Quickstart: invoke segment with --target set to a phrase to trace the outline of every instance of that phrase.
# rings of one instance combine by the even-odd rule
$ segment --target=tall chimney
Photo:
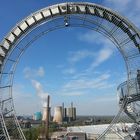
[[[73,108],[73,102],[71,102],[71,108]]]
[[[46,132],[45,130],[46,134],[46,140],[50,139],[49,138],[49,123],[50,109],[50,104],[49,106],[50,102],[50,96],[48,94],[47,101],[47,109],[46,107],[47,111],[47,112],[46,116],[47,114],[46,119],[46,128],[45,126],[46,130]]]
[[[62,116],[64,120],[65,115],[64,112],[65,114],[64,107],[64,101],[62,104]]]
[[[43,108],[43,116],[42,120],[43,122],[42,123],[44,127],[43,126],[43,130],[42,128],[41,131],[38,137],[39,140],[49,140],[49,124],[50,110],[49,103],[50,105],[50,97],[49,94],[45,100],[45,102]]]

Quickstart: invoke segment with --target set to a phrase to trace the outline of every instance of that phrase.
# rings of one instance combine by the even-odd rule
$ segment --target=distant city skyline
[[[46,35],[34,42],[27,50],[21,59],[19,63],[15,74],[13,92],[17,114],[32,114],[35,112],[42,110],[42,98],[49,94],[51,97],[51,106],[53,107],[59,105],[64,101],[67,107],[72,100],[77,108],[77,115],[113,115],[117,113],[118,107],[117,86],[126,80],[126,71],[124,61],[120,53],[112,43],[104,37],[98,33],[93,31],[82,28],[69,28],[57,30]],[[56,3],[65,2],[56,0],[52,2],[43,0],[37,1],[30,0],[28,4],[24,1],[12,0],[14,1],[7,0],[3,0],[0,6],[0,17],[3,17],[0,27],[1,32],[0,35],[1,40],[7,32],[19,21],[33,12],[49,5]],[[136,0],[132,2],[128,0],[124,1],[119,0],[115,1],[107,0],[102,0],[89,1],[101,4],[110,8],[116,10],[134,22],[140,28],[139,14],[140,10],[140,1]]]

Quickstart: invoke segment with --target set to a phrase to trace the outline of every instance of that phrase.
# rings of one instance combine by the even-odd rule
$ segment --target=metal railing
[[[117,91],[119,96],[119,100],[120,102],[118,103],[122,104],[122,100],[123,102],[127,97],[128,101],[128,105],[131,101],[132,102],[140,101],[140,84],[139,86],[137,78],[133,78],[135,79],[132,79],[128,81],[126,81],[122,83],[118,86]]]

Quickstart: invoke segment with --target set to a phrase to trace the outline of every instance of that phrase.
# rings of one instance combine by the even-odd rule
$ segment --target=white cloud
[[[122,15],[126,16],[130,21],[131,21],[135,24],[136,24],[137,27],[140,27],[140,22],[139,17],[140,19],[140,13],[139,15],[140,11],[140,0],[104,0],[104,5],[111,8],[112,9],[119,12],[121,16]]]
[[[95,53],[94,51],[84,50],[80,50],[73,52],[69,52],[69,54],[68,59],[67,59],[69,64],[69,68],[64,68],[63,66],[62,73],[65,74],[69,74],[74,76],[75,73],[76,75],[77,69],[76,68],[78,67],[75,67],[77,62],[82,62],[83,59],[90,58],[91,60],[94,59]]]
[[[85,69],[87,70],[84,70],[80,72],[74,74],[74,75],[70,78],[74,80],[77,79],[86,78],[90,78],[90,80],[93,76],[94,78],[97,77],[99,75],[104,74],[102,73],[107,73],[110,71],[104,71],[106,72],[101,71],[103,72],[97,70],[93,70],[89,71],[89,69]]]
[[[35,80],[31,80],[32,84],[36,91],[37,95],[41,98],[43,105],[43,106],[47,106],[47,103],[46,103],[48,95],[49,95],[49,93],[44,91],[43,88],[42,84],[39,82]]]
[[[82,78],[82,77],[78,79],[72,80],[71,80],[62,87],[63,92],[71,91],[75,90],[79,91],[78,90],[80,91],[84,89],[90,90],[91,89],[96,89],[109,88],[113,86],[113,85],[108,83],[107,81],[110,77],[110,74],[106,73],[107,74],[103,74],[93,79],[91,78]]]
[[[130,3],[131,0],[105,0],[106,5],[109,5],[111,8],[112,9],[118,10],[122,12],[126,10],[128,7],[127,7]]]
[[[91,57],[95,56],[95,52],[94,52],[87,50],[79,50],[81,51],[74,52],[70,52],[70,58],[69,56],[68,61],[71,63],[75,63],[81,61],[83,59],[88,58],[86,57]]]
[[[80,34],[79,37],[80,40],[88,43],[92,43],[94,46],[95,47],[97,48],[98,46],[98,51],[96,50],[92,64],[89,66],[88,71],[93,69],[109,59],[113,54],[115,52],[116,48],[111,41],[106,38],[102,35],[98,33],[96,33],[93,31],[89,31],[83,34]]]
[[[96,47],[98,45],[104,46],[112,48],[114,48],[114,46],[112,42],[107,38],[100,33],[93,31],[87,31],[87,32],[79,34],[78,37],[79,40],[82,41],[93,44],[94,46],[92,47]]]
[[[62,64],[58,64],[60,65],[56,65],[56,68],[64,68],[64,65]]]
[[[37,70],[37,75],[41,77],[43,77],[45,74],[44,68],[43,67],[39,67],[38,72]]]
[[[19,115],[30,115],[37,111],[40,111],[41,109],[41,104],[38,97],[31,93],[25,91],[25,87],[22,85],[14,85],[13,90],[14,106],[15,104],[16,113]]]
[[[62,72],[65,74],[73,74],[77,71],[73,68],[68,68],[70,69],[64,69]]]
[[[80,62],[84,59],[88,58],[93,59],[95,55],[95,52],[94,51],[84,50],[78,50],[80,51],[70,52],[69,51],[68,61],[70,66],[69,67],[71,68],[65,68],[64,70],[64,66],[62,72],[64,74],[69,74],[73,75],[76,74],[77,71],[75,67],[74,67],[77,62]]]
[[[29,67],[24,68],[23,72],[25,76],[25,78],[29,78],[30,79],[36,77],[43,77],[45,75],[45,71],[43,67],[41,66],[37,69],[33,69]]]
[[[113,52],[113,50],[109,48],[105,47],[106,48],[101,49],[98,53],[96,58],[94,62],[91,64],[90,69],[92,69],[98,66],[107,60],[112,56]]]
[[[68,92],[65,92],[60,95],[64,96],[80,96],[84,95],[84,93],[79,91],[72,91]]]

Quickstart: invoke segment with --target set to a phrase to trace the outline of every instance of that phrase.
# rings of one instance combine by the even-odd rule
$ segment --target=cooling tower
[[[43,114],[42,119],[43,121],[47,121],[47,118],[48,114],[46,113],[49,113],[49,122],[51,119],[51,108],[49,107],[49,112],[47,112],[48,108],[48,107],[43,107]]]
[[[56,123],[61,124],[63,120],[62,109],[62,107],[60,106],[56,106],[58,107],[55,107],[54,111],[54,115],[53,122],[58,122]]]

